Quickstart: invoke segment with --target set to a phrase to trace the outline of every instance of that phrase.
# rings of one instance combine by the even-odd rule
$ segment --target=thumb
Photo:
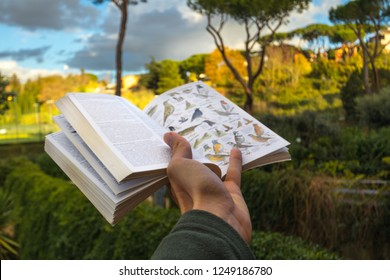
[[[185,158],[192,159],[192,152],[191,147],[189,143],[185,138],[174,132],[169,132],[164,135],[164,140],[170,147],[172,151],[172,160],[174,159]]]

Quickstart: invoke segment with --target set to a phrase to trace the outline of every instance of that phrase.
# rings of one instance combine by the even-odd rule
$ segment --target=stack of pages
[[[239,148],[243,155],[243,170],[281,161],[289,160],[290,156],[286,147],[289,143],[223,96],[203,82],[194,82],[170,90],[160,95],[148,104],[142,111],[124,98],[108,94],[78,93],[69,93],[57,101],[56,105],[63,114],[53,118],[62,131],[47,135],[45,141],[45,150],[51,157],[99,211],[109,223],[115,224],[127,213],[161,187],[167,184],[166,170],[171,156],[170,148],[163,142],[163,135],[169,131],[174,131],[186,138],[192,146],[193,158],[207,165],[223,179],[227,172],[230,150],[234,147]]]

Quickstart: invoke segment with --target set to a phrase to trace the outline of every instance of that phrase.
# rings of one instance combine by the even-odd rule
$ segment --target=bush
[[[336,180],[316,174],[311,174],[306,170],[275,170],[271,173],[258,170],[252,170],[244,173],[242,180],[242,190],[252,218],[253,229],[259,231],[281,232],[287,235],[294,235],[322,246],[327,249],[345,253],[345,258],[389,258],[390,239],[381,232],[388,232],[390,229],[387,221],[390,214],[389,201],[386,201],[381,193],[390,190],[385,186],[378,190],[378,194],[374,196],[361,195],[353,181],[346,181],[341,184]],[[340,189],[352,189],[351,195],[347,192],[339,192]],[[351,247],[347,251],[345,247]]]
[[[357,98],[365,96],[365,90],[363,82],[362,75],[361,71],[354,71],[349,77],[349,79],[341,90],[341,95],[343,103],[343,107],[346,113],[346,119],[350,121],[355,121],[358,119],[361,108],[357,108]],[[390,71],[386,69],[379,69],[378,71],[381,78],[381,86],[384,91],[388,92],[387,86],[390,85]],[[380,105],[381,108],[388,111],[388,97],[381,97],[386,99],[386,100],[384,105]],[[385,112],[381,112],[380,115],[386,114]],[[388,113],[385,117],[388,119]],[[378,111],[378,110],[374,108],[374,111]]]
[[[20,244],[20,258],[25,259],[148,259],[161,240],[171,229],[180,216],[176,209],[163,209],[151,206],[146,203],[138,207],[130,213],[114,227],[110,226],[86,198],[71,182],[49,176],[42,172],[38,166],[28,161],[23,161],[9,172],[5,183],[7,188],[11,189],[15,201],[16,229],[16,236]]]
[[[324,249],[317,245],[307,242],[300,238],[291,236],[286,236],[282,234],[274,232],[269,232],[253,231],[252,238],[251,247],[256,259],[265,260],[329,260],[340,259],[339,256]]]
[[[378,128],[382,127],[389,126],[390,122],[390,87],[387,87],[378,94],[374,94],[369,96],[365,96],[357,98],[356,102],[357,114],[359,119],[362,124],[368,127],[373,128]]]
[[[360,71],[354,71],[350,76],[348,80],[344,86],[341,90],[341,98],[343,103],[343,107],[346,113],[346,119],[350,121],[354,121],[356,118],[356,97],[363,95],[365,91],[364,88],[361,75],[362,75]]]

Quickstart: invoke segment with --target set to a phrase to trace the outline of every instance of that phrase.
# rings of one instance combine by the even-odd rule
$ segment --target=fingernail
[[[173,133],[169,132],[164,135],[164,139],[165,143],[169,145],[171,148],[172,144],[172,137],[173,139],[172,134]]]

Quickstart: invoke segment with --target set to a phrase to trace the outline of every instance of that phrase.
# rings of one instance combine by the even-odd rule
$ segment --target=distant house
[[[387,30],[382,30],[380,35],[381,45],[384,46],[384,52],[390,52],[390,28],[385,29]]]
[[[342,46],[333,50],[334,52],[334,60],[337,62],[341,61],[346,57],[351,57],[358,54],[360,47],[358,44],[343,44]]]
[[[286,44],[276,44],[274,45],[269,45],[266,49],[266,59],[268,59],[271,57],[279,56],[280,57],[282,62],[289,63],[296,62],[298,58],[297,58],[299,54],[303,54],[301,50],[297,47],[292,45]]]

